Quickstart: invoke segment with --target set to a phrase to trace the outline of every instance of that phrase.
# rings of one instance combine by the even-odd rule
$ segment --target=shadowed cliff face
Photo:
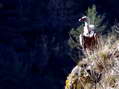
[[[108,20],[111,25],[114,23],[115,18],[118,19],[118,6],[119,5],[115,4],[119,2],[115,0],[116,1],[108,0],[110,1],[96,0],[61,0],[39,0],[41,1],[35,0],[18,0],[17,3],[17,13],[18,19],[17,23],[19,31],[27,31],[38,30],[36,31],[43,30],[55,30],[56,32],[56,28],[59,31],[64,31],[65,28],[69,31],[71,28],[79,26],[81,24],[78,21],[79,17],[83,17],[81,16],[84,15],[86,9],[93,4],[96,4],[98,11],[99,14],[104,14],[104,12],[106,16],[106,20]],[[112,14],[113,13],[115,14]]]
[[[18,6],[19,12],[19,18],[21,22],[22,20],[22,23],[20,27],[23,25],[31,24],[31,25],[33,29],[37,29],[43,27],[49,27],[50,25],[50,29],[55,28],[55,29],[58,28],[61,30],[63,30],[63,28],[69,26],[67,27],[71,27],[78,26],[79,24],[77,19],[80,17],[82,11],[83,13],[85,9],[89,6],[90,2],[87,2],[87,0],[79,1],[81,0],[65,0],[67,1],[61,0],[46,0],[42,1],[42,0],[40,1],[36,0],[32,1],[34,0],[19,0]],[[24,23],[25,22],[27,23]]]
[[[0,80],[0,89],[40,89],[63,89],[64,87],[64,79],[65,81],[67,75],[75,64],[71,59],[69,53],[70,55],[70,51],[68,46],[67,41],[69,37],[68,33],[69,31],[72,27],[76,27],[79,25],[78,18],[82,16],[82,14],[86,9],[88,6],[92,5],[92,1],[86,0],[16,0],[18,1],[12,0],[1,0],[0,3]],[[97,0],[97,6],[98,4],[100,10],[101,3],[100,5]]]
[[[50,25],[48,21],[48,15],[47,11],[48,9],[41,4],[45,4],[45,2],[44,2],[37,4],[36,1],[32,1],[28,0],[28,1],[19,0],[16,4],[15,1],[8,2],[6,1],[1,1],[1,5],[0,12],[1,12],[0,17],[0,65],[0,76],[1,80],[0,81],[1,83],[0,88],[3,89],[24,89],[47,89],[49,88],[54,89],[58,88],[60,89],[64,87],[64,78],[68,73],[70,69],[74,64],[74,63],[70,58],[68,54],[68,47],[66,39],[68,38],[66,34],[66,31],[65,33],[58,30],[56,32],[54,31],[49,31],[55,28],[53,27],[50,28]]]

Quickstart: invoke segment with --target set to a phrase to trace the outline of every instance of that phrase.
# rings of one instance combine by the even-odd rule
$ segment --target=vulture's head
[[[79,21],[80,22],[87,22],[89,18],[86,16],[84,16],[80,18]]]

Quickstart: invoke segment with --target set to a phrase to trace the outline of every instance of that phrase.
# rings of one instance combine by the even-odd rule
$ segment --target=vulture
[[[84,33],[80,34],[79,38],[80,44],[85,51],[89,50],[87,51],[91,50],[90,51],[94,50],[94,48],[96,47],[98,40],[97,42],[97,37],[98,37],[96,32],[95,34],[95,25],[94,24],[90,24],[90,20],[89,17],[85,16],[84,16],[80,18],[79,21],[80,22],[84,22],[83,32]]]

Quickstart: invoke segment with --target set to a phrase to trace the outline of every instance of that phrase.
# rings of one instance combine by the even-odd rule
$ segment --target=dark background
[[[118,22],[119,18],[119,5],[118,0],[0,0],[0,89],[63,89],[65,84],[65,81],[68,74],[71,70],[76,64],[72,59],[70,56],[70,49],[68,45],[69,32],[71,28],[75,28],[79,26],[80,25],[78,21],[79,18],[81,17],[88,7],[88,6],[92,6],[93,3],[97,6],[97,10],[99,14],[105,14],[106,18],[105,17],[105,21],[108,21],[108,27],[110,27],[114,24],[115,18]]]

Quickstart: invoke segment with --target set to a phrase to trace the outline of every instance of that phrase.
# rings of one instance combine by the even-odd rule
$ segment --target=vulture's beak
[[[87,16],[83,16],[83,17],[79,19],[79,22],[83,22],[87,21],[88,17]]]
[[[82,20],[82,18],[80,18],[79,21],[80,23]]]

